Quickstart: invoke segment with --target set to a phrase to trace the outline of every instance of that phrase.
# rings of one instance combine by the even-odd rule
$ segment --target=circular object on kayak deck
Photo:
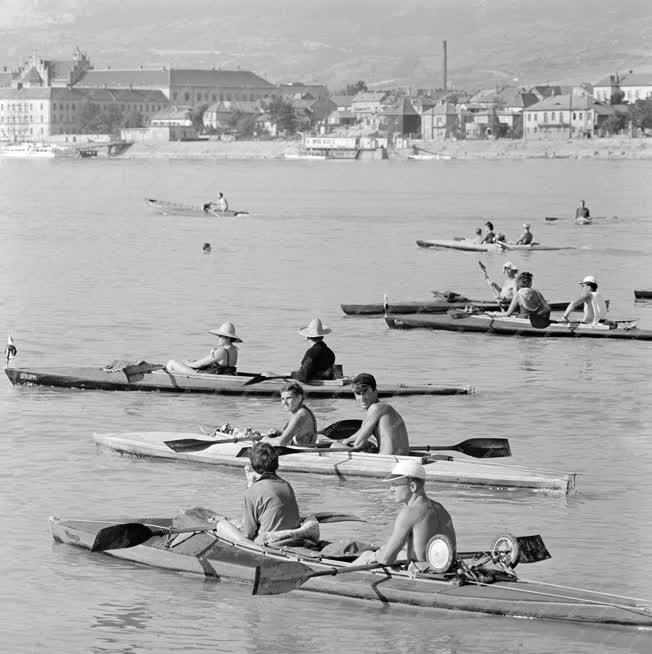
[[[442,534],[435,534],[428,542],[425,549],[426,559],[431,570],[436,573],[442,574],[448,571],[453,563],[454,555],[454,549],[451,540],[446,536]]]
[[[491,554],[503,561],[507,565],[512,568],[517,566],[520,556],[520,548],[516,537],[509,533],[502,533],[493,538],[490,548]]]

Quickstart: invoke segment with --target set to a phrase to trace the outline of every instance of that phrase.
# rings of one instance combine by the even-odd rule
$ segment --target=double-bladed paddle
[[[258,441],[265,436],[261,434],[260,436],[236,437],[210,441],[197,439],[183,439],[164,441],[167,446],[176,452],[198,452],[217,444],[236,443],[242,441]],[[328,438],[335,441],[347,438],[353,434],[360,428],[362,421],[357,419],[344,419],[329,425],[319,432]]]
[[[410,446],[410,452],[417,456],[425,452],[431,451],[454,450],[475,458],[498,458],[511,456],[511,451],[508,440],[504,438],[471,438],[455,445],[447,446],[421,445]],[[360,450],[354,448],[318,448],[311,448],[287,446],[273,446],[278,456],[294,454],[319,453],[355,452]],[[236,455],[236,459],[248,456],[251,449],[250,447],[243,447]]]
[[[256,567],[254,585],[252,591],[252,595],[270,595],[286,593],[298,588],[311,578],[322,576],[330,576],[371,570],[379,568],[387,568],[393,566],[404,565],[408,561],[397,561],[391,564],[385,564],[377,562],[363,565],[340,567],[333,567],[326,570],[315,571],[308,566],[298,562],[270,561]]]
[[[247,386],[256,384],[264,381],[282,379],[289,379],[291,378],[290,374],[282,375],[268,375],[262,373],[255,375],[250,379],[241,385],[243,386]]]
[[[90,550],[96,552],[108,550],[130,548],[144,543],[155,536],[170,536],[185,533],[201,533],[215,530],[215,525],[205,527],[183,528],[155,528],[142,523],[120,523],[103,528],[98,531]],[[317,512],[309,515],[316,518],[319,523],[328,523],[350,521],[366,522],[366,520],[351,514],[332,512]]]

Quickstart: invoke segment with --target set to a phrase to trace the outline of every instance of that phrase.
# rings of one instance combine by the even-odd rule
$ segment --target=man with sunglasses
[[[373,435],[378,443],[378,453],[390,455],[409,455],[409,443],[407,429],[401,416],[392,406],[379,400],[375,378],[370,373],[360,373],[352,381],[355,398],[365,410],[366,414],[361,426],[352,436],[339,443],[358,449],[370,445],[369,440]]]
[[[426,473],[422,464],[415,460],[402,460],[395,465],[389,477],[383,480],[389,482],[391,495],[394,501],[403,505],[398,514],[391,535],[385,544],[376,551],[367,550],[360,555],[354,564],[363,564],[377,562],[388,565],[394,563],[398,558],[418,562],[426,561],[426,547],[430,539],[437,534],[448,537],[454,552],[456,547],[456,536],[451,516],[443,506],[426,495],[425,488]],[[406,547],[405,557],[401,551]]]

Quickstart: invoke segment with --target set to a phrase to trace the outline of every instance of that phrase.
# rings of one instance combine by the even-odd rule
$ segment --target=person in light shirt
[[[500,287],[498,283],[491,281],[485,268],[483,267],[485,278],[489,286],[492,290],[502,308],[508,307],[517,291],[516,275],[519,269],[510,261],[503,263],[503,273],[506,279]]]
[[[588,275],[579,283],[582,288],[582,293],[578,298],[569,304],[564,313],[562,319],[567,322],[571,312],[583,304],[584,306],[584,313],[582,322],[588,324],[594,324],[604,323],[607,319],[608,308],[606,302],[598,290],[598,283],[594,276]]]

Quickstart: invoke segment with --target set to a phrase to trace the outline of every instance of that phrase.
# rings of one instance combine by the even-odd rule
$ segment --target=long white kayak
[[[486,486],[507,489],[525,489],[569,493],[575,489],[575,473],[560,472],[513,465],[456,458],[418,455],[417,457],[425,466],[428,481],[454,484]],[[96,433],[92,436],[101,446],[124,454],[181,460],[210,464],[243,467],[249,459],[235,456],[248,442],[215,444],[205,450],[193,452],[177,452],[167,446],[164,442],[184,439],[205,440],[209,444],[213,438],[194,433],[164,432]],[[402,460],[415,460],[414,456],[383,455],[359,452],[331,452],[325,449],[319,452],[298,453],[279,457],[280,471],[311,473],[329,475],[382,478],[388,476],[396,462]],[[216,432],[216,439],[232,438],[231,434]]]
[[[424,248],[436,248],[451,249],[463,251],[503,253],[514,250],[521,251],[538,251],[561,250],[572,250],[577,249],[573,246],[551,246],[535,243],[528,245],[520,245],[508,243],[498,244],[479,244],[469,239],[461,240],[417,240],[417,246]]]

